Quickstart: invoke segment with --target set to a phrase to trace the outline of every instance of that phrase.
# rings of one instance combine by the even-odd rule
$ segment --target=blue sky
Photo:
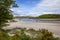
[[[18,3],[19,8],[17,9],[20,9],[24,11],[26,11],[30,10],[38,3],[39,3],[40,0],[16,0],[17,5]]]
[[[43,14],[53,14],[51,13],[55,14],[53,13],[58,14],[60,13],[60,0],[15,0],[17,5],[20,7],[16,8],[12,8],[11,10],[13,11],[13,15],[18,16],[37,16]]]

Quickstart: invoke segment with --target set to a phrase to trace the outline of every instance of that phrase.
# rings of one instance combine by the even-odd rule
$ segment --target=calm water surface
[[[35,19],[23,18],[18,19],[21,21],[28,22],[35,22],[46,23],[60,23],[60,21],[52,20],[54,21],[50,20],[45,20]]]

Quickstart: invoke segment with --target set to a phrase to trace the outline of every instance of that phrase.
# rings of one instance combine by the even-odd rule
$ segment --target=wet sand
[[[54,36],[59,37],[60,37],[60,23],[46,23],[34,22],[26,22],[20,21],[17,19],[18,22],[12,22],[8,23],[11,25],[3,28],[4,29],[12,29],[17,27],[18,28],[32,28],[37,30],[42,29],[47,29],[47,30],[52,32],[53,34],[54,32]]]

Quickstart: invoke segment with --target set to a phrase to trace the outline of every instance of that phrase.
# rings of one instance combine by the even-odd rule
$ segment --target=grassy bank
[[[47,31],[49,30],[42,29],[37,31],[33,29],[20,28],[14,28],[16,29],[8,30],[3,30],[5,31],[1,30],[0,31],[0,40],[60,40],[57,36],[57,38],[53,36],[52,32]]]

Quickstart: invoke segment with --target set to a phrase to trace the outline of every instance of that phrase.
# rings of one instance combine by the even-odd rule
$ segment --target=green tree
[[[0,26],[1,28],[2,24],[3,26],[7,19],[8,20],[9,20],[13,18],[13,16],[11,12],[13,12],[9,9],[12,7],[17,7],[17,5],[16,5],[14,0],[0,0]]]
[[[0,0],[0,40],[9,40],[9,38],[7,37],[9,37],[7,33],[8,32],[6,32],[1,28],[4,24],[5,26],[6,20],[10,20],[13,19],[12,11],[9,9],[12,7],[17,7],[17,5],[16,5],[14,0]]]

